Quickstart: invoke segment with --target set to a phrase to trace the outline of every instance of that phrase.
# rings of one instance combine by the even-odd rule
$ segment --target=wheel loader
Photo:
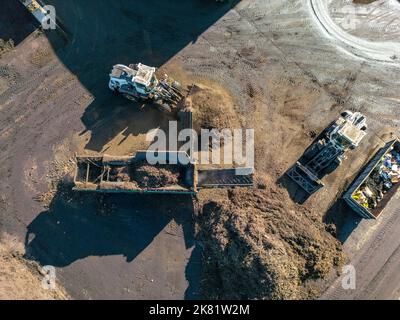
[[[300,159],[287,173],[288,176],[310,195],[325,186],[320,180],[322,177],[335,171],[345,158],[346,151],[357,148],[359,144],[366,134],[367,126],[365,116],[358,112],[344,111],[339,118],[335,121],[321,134],[321,138],[310,146],[304,153]]]
[[[115,65],[110,73],[109,88],[116,93],[122,94],[126,98],[133,101],[149,101],[158,107],[161,111],[168,112],[172,111],[184,97],[184,91],[179,83],[165,75],[161,79],[157,79],[156,74],[156,68],[139,63],[127,66],[120,64]]]

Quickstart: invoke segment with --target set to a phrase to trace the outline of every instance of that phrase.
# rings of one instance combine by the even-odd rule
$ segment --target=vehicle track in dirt
[[[328,8],[328,0],[309,0],[310,11],[314,14],[315,19],[323,30],[334,40],[338,47],[343,48],[343,50],[358,57],[371,60],[382,62],[400,64],[400,61],[395,57],[400,57],[400,44],[396,42],[392,42],[388,41],[384,42],[376,42],[365,40],[350,34],[337,25],[331,17],[331,14]],[[355,14],[348,19],[357,19]]]

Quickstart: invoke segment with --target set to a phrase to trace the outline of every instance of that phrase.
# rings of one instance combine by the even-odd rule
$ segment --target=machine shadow
[[[67,266],[80,259],[93,256],[123,255],[128,263],[132,262],[138,255],[150,245],[155,237],[173,220],[183,228],[185,247],[188,249],[193,248],[191,257],[186,267],[185,275],[189,285],[185,294],[188,299],[197,297],[201,268],[199,252],[195,243],[192,217],[194,210],[193,202],[191,196],[179,196],[179,199],[159,199],[167,196],[159,195],[132,195],[126,194],[104,195],[89,193],[79,193],[72,190],[73,183],[64,181],[59,183],[57,192],[47,210],[40,213],[28,226],[25,242],[27,258],[38,262],[42,265],[50,265],[61,268]],[[176,200],[180,203],[180,207],[175,206]]]
[[[154,128],[164,128],[172,117],[148,106],[144,107],[114,94],[108,88],[109,74],[113,65],[141,62],[159,68],[188,45],[197,41],[199,36],[226,14],[239,0],[229,0],[222,3],[212,0],[150,0],[146,1],[134,0],[68,0],[45,0],[44,3],[55,6],[58,24],[64,31],[46,29],[45,33],[59,59],[71,73],[75,75],[94,100],[82,110],[81,120],[85,128],[81,133],[88,131],[92,132],[85,148],[99,152],[106,152],[105,146],[119,134],[124,136],[144,134]],[[187,248],[193,248],[185,273],[189,286],[185,294],[186,299],[195,298],[200,278],[200,249],[195,244],[192,217],[194,209],[191,197],[176,198],[170,196],[128,195],[109,195],[105,201],[111,203],[113,213],[105,215],[97,213],[104,211],[97,205],[103,201],[93,194],[71,194],[70,190],[65,191],[64,186],[60,186],[48,210],[41,212],[29,226],[26,238],[27,255],[44,265],[67,266],[75,261],[89,256],[124,255],[127,261],[132,261],[144,250],[172,219],[182,226]]]
[[[297,203],[298,204],[303,204],[312,196],[309,194],[287,176],[287,172],[285,172],[282,176],[278,178],[277,183],[288,191],[289,196],[293,202]]]
[[[35,19],[28,11],[20,1],[10,0],[1,0],[0,9],[0,39],[6,40],[13,39],[14,45],[18,45],[21,42],[27,37],[37,28],[39,24]]]
[[[363,219],[352,210],[348,207],[344,200],[338,199],[330,208],[327,212],[323,219],[326,224],[333,224],[336,230],[334,236],[342,243],[344,243],[357,227],[362,220]]]
[[[127,64],[140,62],[159,68],[189,44],[197,41],[198,37],[218,20],[230,9],[237,4],[240,0],[231,0],[221,3],[214,0],[191,0],[187,1],[175,0],[166,1],[162,0],[141,1],[137,0],[116,0],[110,1],[88,0],[84,1],[46,0],[46,4],[53,5],[56,9],[58,22],[65,29],[66,37],[60,36],[60,32],[52,30],[45,32],[56,53],[65,66],[74,74],[94,98],[93,102],[87,107],[81,119],[85,127],[92,132],[91,139],[87,145],[88,149],[98,151],[117,134],[124,130],[124,135],[145,133],[152,128],[138,127],[138,118],[154,126],[164,116],[150,106],[140,113],[138,104],[115,97],[108,88],[109,73],[114,64]],[[114,115],[123,112],[123,123],[113,121]]]

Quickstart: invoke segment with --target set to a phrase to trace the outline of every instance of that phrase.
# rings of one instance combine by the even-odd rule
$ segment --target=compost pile
[[[397,144],[389,153],[384,156],[382,160],[370,175],[364,184],[352,196],[359,204],[368,209],[375,209],[383,199],[385,194],[397,186],[400,180],[400,148]]]
[[[233,189],[228,192],[228,199],[221,201],[210,201],[204,204],[199,214],[197,224],[198,236],[204,247],[205,269],[202,292],[207,298],[214,299],[303,299],[314,298],[317,293],[309,284],[308,280],[322,278],[328,275],[333,268],[340,265],[343,259],[339,242],[327,232],[319,217],[315,216],[309,211],[294,204],[289,204],[287,192],[275,186],[270,188],[264,185],[260,189]]]
[[[139,187],[144,188],[160,188],[173,185],[177,185],[179,182],[179,168],[175,166],[165,165],[156,165],[158,166],[148,165],[147,162],[139,165],[134,169],[133,174],[133,178],[137,183]]]
[[[192,111],[193,113],[194,124],[193,125],[195,130],[200,133],[201,129],[208,129],[210,130],[215,129],[220,130],[228,128],[240,128],[240,123],[233,107],[234,104],[230,95],[221,88],[215,85],[212,88],[204,85],[194,87],[191,92],[191,94],[185,101],[186,109]]]
[[[128,182],[131,180],[130,176],[129,167],[125,166],[126,167],[119,167],[113,168],[110,170],[109,179],[110,181],[123,182]]]

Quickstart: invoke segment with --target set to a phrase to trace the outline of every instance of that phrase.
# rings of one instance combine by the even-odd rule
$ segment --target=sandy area
[[[69,299],[69,296],[57,281],[54,289],[45,289],[45,285],[43,285],[45,274],[40,265],[24,258],[24,248],[19,242],[8,235],[3,234],[0,241],[0,263],[1,267],[0,274],[0,300],[59,300]]]

